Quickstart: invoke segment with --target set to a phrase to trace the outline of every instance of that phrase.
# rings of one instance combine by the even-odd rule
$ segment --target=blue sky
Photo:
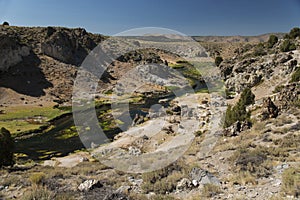
[[[79,1],[73,0],[0,0],[0,21],[8,21],[11,25],[28,26],[52,26],[83,27],[89,31],[108,35],[112,35],[129,29],[143,27],[160,27],[172,29],[188,35],[255,35],[270,32],[287,32],[293,27],[300,26],[300,0],[193,0],[91,0]]]

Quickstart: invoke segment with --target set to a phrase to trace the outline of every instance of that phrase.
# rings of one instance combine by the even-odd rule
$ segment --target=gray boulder
[[[193,182],[196,182],[197,181],[199,185],[212,184],[216,185],[220,185],[220,182],[218,178],[217,178],[213,175],[207,171],[199,168],[197,168],[196,167],[192,169],[190,173],[190,176],[192,180],[196,180]]]
[[[82,183],[78,186],[78,190],[82,192],[85,191],[87,191],[92,190],[96,188],[100,188],[104,186],[100,183],[100,181],[92,179],[93,180],[87,180]]]

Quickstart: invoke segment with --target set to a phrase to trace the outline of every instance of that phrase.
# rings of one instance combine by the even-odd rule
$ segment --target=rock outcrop
[[[100,182],[100,181],[92,179],[93,180],[87,180],[79,185],[78,188],[79,191],[86,191],[93,190],[95,188],[99,188],[103,186]]]
[[[28,56],[30,53],[30,49],[28,46],[20,44],[17,37],[5,34],[4,34],[0,32],[0,58],[1,56],[0,63],[0,71],[5,71],[9,69],[9,67],[10,67],[22,61],[23,57]]]
[[[273,102],[270,97],[268,97],[264,99],[263,104],[263,108],[264,110],[262,115],[263,117],[263,119],[271,118],[275,118],[277,117],[279,112],[278,108]]]

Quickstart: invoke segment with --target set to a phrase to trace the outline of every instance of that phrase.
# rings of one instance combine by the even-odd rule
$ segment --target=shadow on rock
[[[44,89],[46,89],[53,86],[45,77],[44,73],[42,71],[39,67],[41,62],[39,58],[32,52],[29,56],[23,58],[23,61],[9,68],[8,71],[0,73],[0,87],[10,88],[15,91],[19,93],[35,97],[37,97],[45,95]]]

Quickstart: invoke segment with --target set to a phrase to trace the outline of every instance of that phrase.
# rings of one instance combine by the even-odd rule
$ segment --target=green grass
[[[13,136],[18,134],[19,133],[27,131],[36,129],[40,127],[42,125],[40,124],[32,124],[25,121],[17,120],[11,120],[7,121],[0,121],[0,127],[3,127],[10,131],[10,132],[12,135]]]
[[[5,114],[1,114],[0,116],[0,120],[2,121],[7,120],[22,119],[30,117],[41,116],[46,117],[48,121],[62,114],[66,113],[66,111],[63,111],[59,109],[56,109],[52,107],[42,107],[24,106],[18,106],[16,107],[8,108]]]
[[[71,126],[71,127],[61,132],[63,133],[59,135],[55,138],[64,140],[66,139],[70,139],[70,138],[78,136],[78,133],[75,126]]]
[[[59,116],[68,112],[70,111],[61,110],[56,108],[50,107],[27,106],[15,106],[17,107],[13,107],[7,108],[5,110],[5,114],[0,114],[0,127],[3,127],[7,129],[11,132],[11,134],[16,136],[19,132],[20,133],[40,128],[42,126],[46,125],[46,122],[51,120]],[[45,118],[45,122],[39,124],[26,121],[26,119],[34,117],[38,117],[36,116],[40,116],[44,118]]]
[[[178,63],[175,64],[171,63],[167,64],[170,65],[168,66],[174,69],[181,69],[185,67],[181,64],[176,64]]]

